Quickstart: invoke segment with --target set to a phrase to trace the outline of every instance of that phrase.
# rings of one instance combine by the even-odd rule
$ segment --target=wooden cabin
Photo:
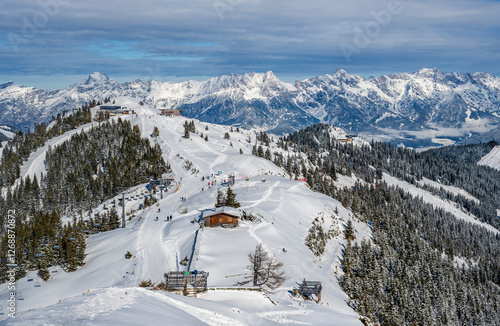
[[[180,116],[180,110],[163,109],[160,111],[162,111],[162,115],[165,116]]]
[[[204,227],[215,227],[219,226],[226,227],[234,227],[238,226],[238,222],[240,217],[239,211],[233,209],[229,209],[225,207],[221,207],[215,211],[208,211],[204,212],[203,216],[203,220],[202,222]]]

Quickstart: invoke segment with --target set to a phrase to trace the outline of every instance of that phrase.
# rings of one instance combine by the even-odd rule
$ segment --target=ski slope
[[[453,194],[458,195],[464,196],[466,198],[474,201],[478,203],[479,203],[479,200],[463,189],[454,186],[444,185],[435,181],[433,181],[424,177],[423,179],[416,182],[420,185],[428,185],[435,188],[441,188]]]
[[[441,208],[448,212],[452,214],[457,218],[481,226],[485,228],[489,231],[499,235],[500,231],[496,229],[492,226],[488,224],[482,222],[476,219],[476,217],[472,215],[461,210],[458,206],[458,204],[447,201],[440,198],[427,191],[410,184],[406,181],[402,181],[383,172],[383,180],[389,185],[395,186],[399,187],[407,192],[411,193],[415,197],[420,197],[423,201],[431,204],[437,208]]]
[[[500,146],[495,146],[490,152],[481,159],[478,163],[480,165],[488,166],[495,169],[500,170]]]
[[[17,301],[17,319],[7,319],[6,304],[2,306],[0,318],[8,324],[21,325],[77,325],[81,324],[104,325],[165,325],[291,325],[295,324],[330,325],[361,325],[357,314],[346,304],[347,296],[339,287],[337,278],[340,274],[340,259],[344,242],[341,235],[330,240],[322,258],[315,257],[304,242],[307,232],[315,218],[321,216],[331,225],[341,231],[350,214],[337,200],[310,190],[304,182],[289,179],[284,171],[269,161],[250,155],[256,134],[252,131],[231,132],[229,127],[195,121],[197,132],[208,136],[208,142],[193,132],[189,139],[183,139],[185,118],[160,117],[153,108],[139,107],[133,100],[125,98],[116,102],[136,110],[137,114],[124,117],[140,127],[143,136],[160,145],[165,160],[170,162],[175,185],[163,194],[157,205],[143,210],[137,210],[140,200],[131,194],[143,192],[145,184],[130,190],[126,208],[132,214],[127,216],[125,228],[93,235],[88,238],[85,265],[75,272],[67,273],[60,268],[51,268],[51,279],[47,282],[40,281],[34,270],[15,284],[24,299]],[[236,290],[234,284],[247,276],[248,255],[259,242],[283,264],[288,280],[273,293],[266,295],[260,292]],[[242,221],[236,229],[212,228],[201,229],[197,222],[202,210],[213,208],[216,201],[217,191],[232,172],[236,175],[235,191],[242,210],[260,217],[258,221]],[[196,299],[137,287],[141,281],[162,282],[164,272],[187,270],[179,261],[193,255],[192,268],[209,272],[208,285],[211,290]],[[322,300],[319,304],[292,297],[290,291],[304,279],[323,282]],[[39,150],[23,165],[22,176],[37,174],[43,171],[43,149]],[[371,233],[367,225],[355,221],[358,239],[369,238]],[[53,147],[68,138],[69,134],[51,140]],[[8,295],[7,284],[0,284],[0,298]],[[157,138],[150,137],[155,126],[161,131]],[[195,253],[193,253],[195,234],[198,230],[198,238]],[[338,213],[333,221],[330,217],[337,207]],[[128,250],[134,256],[130,259],[124,259]],[[224,139],[224,132],[229,132],[231,140]],[[216,184],[208,186],[207,176]],[[173,221],[165,221],[170,214]],[[103,211],[102,206],[93,212]]]

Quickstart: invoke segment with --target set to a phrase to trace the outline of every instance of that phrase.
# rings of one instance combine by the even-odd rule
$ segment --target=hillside
[[[483,165],[488,166],[495,169],[500,170],[500,146],[496,146],[496,147],[492,149],[490,153],[489,153],[481,159],[478,163],[479,165]]]
[[[157,140],[162,148],[164,159],[172,164],[172,175],[178,183],[179,189],[172,188],[159,199],[158,206],[136,211],[125,228],[93,235],[87,240],[85,265],[73,273],[66,273],[59,267],[50,267],[51,279],[45,283],[33,272],[17,281],[18,294],[24,299],[18,301],[18,318],[16,323],[33,325],[48,323],[70,324],[88,320],[95,324],[126,321],[132,313],[137,320],[148,320],[155,324],[162,320],[185,320],[184,324],[199,325],[202,321],[210,325],[252,325],[256,322],[268,325],[283,323],[300,323],[314,318],[315,324],[328,326],[333,317],[344,325],[360,325],[355,313],[345,303],[345,296],[339,286],[333,273],[337,269],[343,241],[340,235],[329,242],[327,252],[321,260],[317,259],[305,245],[304,240],[313,220],[321,214],[328,218],[338,207],[338,221],[334,225],[340,231],[349,214],[337,200],[313,192],[302,182],[284,178],[285,172],[267,160],[250,155],[252,143],[247,143],[247,138],[256,136],[250,131],[231,132],[228,127],[196,122],[196,129],[208,136],[208,142],[195,133],[188,139],[182,138],[184,118],[165,118],[154,115],[156,110],[144,108],[138,116],[129,117],[131,123],[139,125],[143,136],[150,138],[155,125],[161,132]],[[237,176],[234,190],[245,212],[262,216],[259,222],[241,222],[237,229],[206,229],[199,232],[196,256],[192,264],[196,269],[210,272],[208,287],[231,287],[242,278],[234,275],[246,274],[247,256],[259,241],[284,264],[287,280],[275,294],[269,294],[270,300],[257,291],[212,290],[196,299],[156,291],[152,292],[136,288],[141,281],[148,280],[158,283],[162,281],[164,272],[187,269],[179,263],[186,256],[191,256],[195,233],[200,226],[192,221],[200,215],[201,210],[213,208],[219,186],[209,188],[200,178],[222,171],[222,175],[215,177],[219,184],[231,172]],[[292,298],[288,292],[304,278],[322,281],[324,289],[321,304]],[[33,154],[22,170],[23,175],[32,175],[44,169],[40,159],[43,148]],[[141,199],[132,199],[132,193],[142,193],[146,189],[144,185],[131,189],[126,211],[137,210]],[[53,146],[69,138],[69,133],[51,141]],[[369,227],[358,224],[360,232],[369,237]],[[135,256],[130,261],[123,257],[128,250]],[[223,139],[225,131],[230,133],[231,140]],[[6,283],[0,287],[3,296],[6,292]],[[171,214],[174,219],[168,223],[164,221]],[[4,304],[2,318],[8,317]],[[188,159],[192,164],[189,170],[185,168]],[[240,147],[245,154],[239,154]],[[98,304],[104,300],[105,306]]]
[[[474,194],[449,183],[439,192],[439,182],[424,178],[417,182],[407,176],[418,172],[418,165],[404,166],[404,160],[415,160],[416,153],[358,139],[344,143],[346,132],[339,128],[317,125],[283,139],[258,132],[182,118],[159,117],[157,110],[128,97],[119,97],[115,102],[136,110],[137,114],[121,117],[139,128],[140,135],[160,147],[163,160],[169,164],[172,171],[164,175],[175,179],[166,192],[154,194],[156,205],[142,209],[147,184],[138,184],[125,192],[126,227],[91,235],[87,238],[84,265],[72,272],[66,272],[63,266],[49,266],[50,279],[45,283],[34,270],[17,281],[17,320],[8,319],[7,305],[2,305],[0,318],[11,324],[33,325],[56,324],[163,324],[167,321],[187,325],[274,325],[279,324],[362,325],[360,319],[385,321],[396,320],[411,308],[407,303],[412,302],[416,310],[399,323],[431,321],[432,309],[441,309],[437,292],[424,315],[420,313],[420,292],[405,296],[389,319],[385,313],[383,300],[391,300],[395,284],[385,285],[402,278],[390,266],[399,266],[413,282],[420,282],[418,268],[431,269],[436,285],[448,284],[447,297],[450,301],[463,293],[449,286],[450,282],[459,282],[453,275],[464,274],[457,287],[466,286],[473,301],[467,308],[447,306],[445,318],[453,318],[460,309],[489,313],[496,296],[489,296],[477,307],[477,290],[489,291],[498,280],[498,244],[494,241],[500,232],[466,210],[462,197],[467,205],[481,202]],[[287,279],[275,292],[257,292],[234,285],[250,277],[248,256],[259,243],[282,263]],[[222,184],[232,172],[236,178],[233,189],[244,213],[257,217],[253,221],[241,220],[237,228],[200,228],[199,219],[202,212],[215,207],[218,189],[227,190]],[[209,291],[196,299],[137,287],[141,281],[162,282],[164,272],[188,270],[209,271],[208,283]],[[49,140],[47,145],[34,151],[20,169],[21,177],[45,174],[44,158],[50,145],[52,149],[59,147],[76,134],[99,128],[95,121]],[[293,297],[290,292],[304,279],[323,282],[322,298],[319,304]],[[122,196],[118,195],[93,208],[91,215],[107,213]],[[353,222],[354,241],[343,238],[349,221]],[[192,122],[196,130],[185,139],[185,122]],[[0,296],[8,296],[8,283],[0,284]],[[470,288],[469,278],[488,280]],[[350,266],[344,256],[347,251],[354,265]],[[470,152],[476,156],[482,151],[471,147]],[[362,261],[367,257],[370,268],[363,267]],[[89,212],[82,212],[82,219],[90,219]],[[71,222],[72,216],[63,216],[63,222]],[[469,314],[459,321],[475,320]],[[398,249],[402,258],[390,256]],[[435,266],[444,266],[449,269],[444,273]],[[481,267],[485,274],[472,275]],[[349,289],[365,287],[355,294]],[[435,265],[425,265],[428,256]],[[133,256],[129,259],[124,258],[127,251]],[[116,206],[120,218],[122,207]],[[186,258],[189,266],[180,263]],[[158,136],[152,137],[157,126]],[[442,284],[441,277],[448,277]]]

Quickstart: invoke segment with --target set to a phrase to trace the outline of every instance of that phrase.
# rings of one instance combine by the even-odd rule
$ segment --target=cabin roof
[[[218,208],[214,211],[204,211],[203,214],[203,218],[221,214],[228,215],[237,218],[239,218],[241,214],[239,210],[231,207],[227,207],[223,206]]]

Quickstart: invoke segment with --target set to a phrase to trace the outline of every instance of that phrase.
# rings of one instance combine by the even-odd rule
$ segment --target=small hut
[[[226,227],[236,227],[240,218],[240,214],[239,210],[227,207],[220,207],[214,211],[207,211],[203,212],[202,222],[204,227],[215,227],[219,226]]]
[[[321,282],[315,281],[306,281],[305,278],[299,288],[294,288],[292,293],[301,295],[304,299],[305,300],[310,299],[311,295],[315,295],[317,297],[317,301],[318,303],[321,299],[321,294],[322,286]]]

